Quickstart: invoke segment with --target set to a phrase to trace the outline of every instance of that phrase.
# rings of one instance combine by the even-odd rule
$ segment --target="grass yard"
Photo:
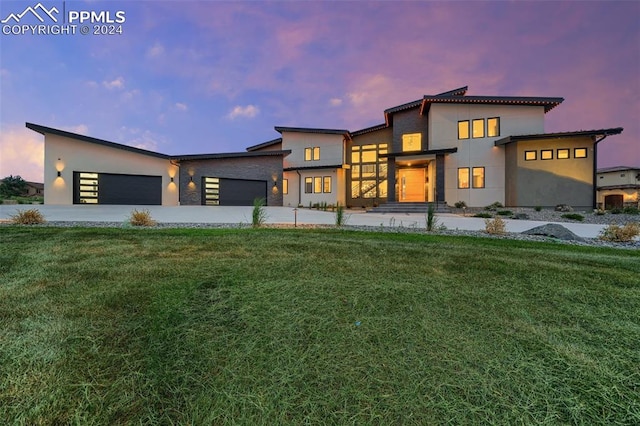
[[[0,233],[0,424],[417,424],[640,424],[640,251],[475,238],[317,230],[240,229],[232,230],[159,230],[2,227]]]

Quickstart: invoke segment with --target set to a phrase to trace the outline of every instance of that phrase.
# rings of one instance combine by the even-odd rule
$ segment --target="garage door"
[[[249,180],[207,177],[203,177],[203,185],[202,204],[209,205],[238,206],[251,206],[256,198],[261,198],[266,199],[267,195],[267,181],[259,180]]]
[[[137,175],[79,172],[74,172],[74,204],[148,205],[162,205],[162,176]]]

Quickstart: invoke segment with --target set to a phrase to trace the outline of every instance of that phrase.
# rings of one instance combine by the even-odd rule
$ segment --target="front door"
[[[415,169],[399,169],[398,173],[399,179],[399,202],[425,202],[425,169],[423,168]]]

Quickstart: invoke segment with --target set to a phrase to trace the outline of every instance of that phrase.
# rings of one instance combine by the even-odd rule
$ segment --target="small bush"
[[[28,225],[40,224],[45,223],[44,217],[40,211],[36,209],[30,209],[26,210],[18,210],[16,214],[10,217],[15,224]]]
[[[484,212],[475,213],[473,217],[484,218],[491,218],[494,216],[490,213]]]
[[[339,203],[338,202],[336,206],[335,217],[335,226],[340,227],[346,224],[346,219],[344,210],[344,206]]]
[[[637,208],[639,207],[630,206],[623,208],[623,213],[627,214],[636,215],[640,214],[640,209]]]
[[[627,223],[626,225],[622,226],[612,224],[603,229],[600,234],[599,238],[606,241],[619,242],[629,242],[633,240],[636,236],[640,235],[640,223]]]
[[[148,227],[156,225],[156,221],[152,219],[151,213],[147,210],[137,211],[139,210],[135,209],[131,213],[129,219],[129,223],[133,226],[146,226]]]
[[[513,212],[509,210],[502,210],[497,212],[497,214],[501,216],[512,216],[513,214]]]
[[[252,218],[252,227],[259,227],[263,225],[266,221],[267,216],[265,208],[265,202],[264,198],[256,198],[253,203]]]
[[[485,210],[491,211],[495,211],[499,208],[503,208],[504,206],[499,202],[495,202],[485,207]]]
[[[488,219],[485,220],[485,230],[488,234],[495,235],[502,235],[506,233],[506,223],[501,217],[497,217],[492,220]]]
[[[466,202],[462,201],[457,201],[459,202],[454,203],[455,208],[462,209],[460,208],[465,208],[467,207]]]
[[[437,218],[435,216],[435,208],[433,203],[429,203],[427,211],[426,224],[426,230],[429,232],[435,230],[438,222]]]
[[[602,209],[596,209],[594,212],[595,215],[601,216],[606,214],[606,211]]]
[[[610,212],[612,214],[620,214],[622,213],[622,209],[616,207],[616,208],[611,209]]]
[[[579,221],[583,221],[584,220],[584,216],[580,214],[576,213],[567,213],[560,216],[562,217],[562,218]]]
[[[534,209],[536,212],[540,212],[542,209],[542,207],[540,206],[535,206]]]

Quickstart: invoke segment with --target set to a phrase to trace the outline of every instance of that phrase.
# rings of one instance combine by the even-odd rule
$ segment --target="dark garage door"
[[[97,196],[97,204],[128,205],[162,205],[162,176],[116,174],[100,173],[97,176],[97,182],[95,191]],[[82,173],[75,172],[74,175],[74,203],[78,204],[83,203],[80,190],[81,188],[80,181]]]
[[[225,206],[246,206],[253,205],[253,203],[256,198],[264,198],[266,201],[267,189],[267,182],[259,180],[244,180],[219,178],[220,184],[219,204]]]

